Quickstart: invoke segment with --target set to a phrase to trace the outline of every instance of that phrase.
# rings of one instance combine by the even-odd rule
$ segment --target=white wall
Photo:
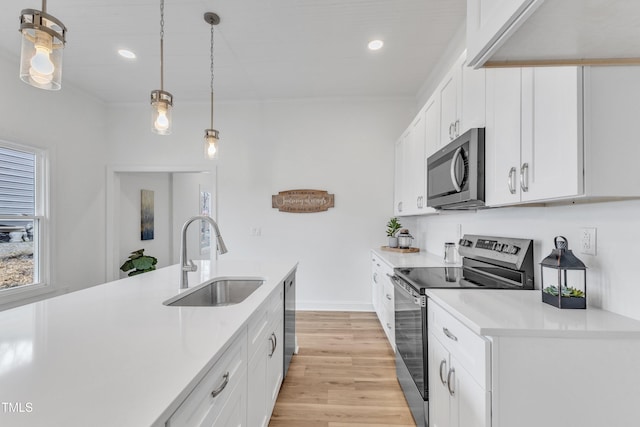
[[[120,173],[119,227],[119,266],[127,259],[131,252],[140,249],[145,249],[145,255],[153,256],[158,259],[157,269],[172,264],[171,248],[173,235],[171,219],[171,177],[169,173]],[[154,191],[154,240],[141,240],[141,189]],[[128,273],[120,272],[120,277],[126,277]]]
[[[227,258],[286,258],[300,261],[297,301],[302,308],[371,309],[369,249],[385,243],[385,225],[392,212],[393,172],[393,142],[407,125],[415,108],[415,99],[347,99],[290,100],[263,102],[222,103],[216,106],[216,128],[220,130],[221,140],[218,167],[218,217],[221,231],[229,250]],[[110,110],[109,142],[111,162],[115,164],[182,165],[204,164],[213,169],[212,163],[202,160],[202,134],[208,123],[208,106],[204,104],[176,104],[174,132],[169,137],[157,137],[148,131],[148,105],[113,106]],[[327,212],[311,214],[290,214],[271,209],[271,196],[279,191],[300,188],[320,189],[335,194],[336,207]],[[261,228],[261,237],[250,235],[250,228]]]
[[[75,290],[103,282],[105,277],[105,199],[104,180],[107,151],[104,120],[106,109],[103,103],[64,83],[61,91],[52,92],[36,89],[21,82],[18,77],[19,64],[17,58],[0,55],[0,77],[2,92],[0,99],[0,139],[27,145],[37,146],[48,150],[50,155],[51,209],[51,227],[52,283],[64,290]]]
[[[570,248],[587,266],[587,284],[588,304],[640,320],[640,282],[637,271],[639,251],[636,246],[640,240],[640,230],[638,226],[640,214],[640,200],[616,202],[539,207],[517,207],[482,210],[475,213],[450,213],[427,217],[418,217],[417,242],[422,249],[442,255],[444,241],[458,241],[457,225],[462,224],[463,233],[527,238],[534,239],[534,256],[536,280],[536,287],[540,289],[540,268],[538,263],[552,251],[554,236],[561,235],[568,239]],[[597,227],[597,256],[580,254],[579,232],[580,227]]]
[[[172,231],[173,235],[172,264],[179,263],[180,249],[181,230],[184,223],[191,217],[200,214],[200,191],[208,191],[212,195],[210,216],[216,219],[216,206],[217,198],[215,188],[215,173],[174,173],[172,176],[172,215],[173,219]],[[187,231],[187,255],[189,259],[209,259],[213,255],[210,251],[201,253],[199,241],[200,232],[199,234],[200,222],[195,222],[190,225]]]

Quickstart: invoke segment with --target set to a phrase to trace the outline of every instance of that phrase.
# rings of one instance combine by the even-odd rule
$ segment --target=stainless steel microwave
[[[473,128],[466,132],[432,155],[427,160],[427,206],[439,209],[472,209],[484,206],[485,196],[485,128]]]

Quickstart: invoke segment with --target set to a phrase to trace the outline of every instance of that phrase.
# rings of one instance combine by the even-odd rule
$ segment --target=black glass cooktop
[[[485,289],[516,288],[521,287],[517,284],[521,279],[521,273],[516,271],[506,271],[499,267],[494,267],[486,266],[481,268],[455,267],[432,267],[398,268],[394,270],[395,274],[414,287],[419,293],[424,293],[424,288],[446,288]]]

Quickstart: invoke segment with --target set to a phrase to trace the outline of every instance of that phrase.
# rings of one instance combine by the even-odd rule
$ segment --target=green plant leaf
[[[125,272],[135,268],[131,260],[126,260],[120,268],[120,270],[124,271]]]
[[[138,270],[145,270],[151,268],[153,265],[153,261],[152,257],[146,256],[142,256],[133,260],[132,259],[133,266]]]

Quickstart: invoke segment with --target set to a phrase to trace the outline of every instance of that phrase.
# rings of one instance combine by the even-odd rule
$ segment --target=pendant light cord
[[[214,52],[214,26],[215,25],[211,24],[210,48],[210,68],[211,78],[210,82],[211,102],[211,129],[213,129],[214,105]]]
[[[42,12],[46,14],[47,2],[46,0],[42,0]]]
[[[163,69],[164,58],[163,54],[164,36],[164,0],[161,0],[160,5],[160,13],[161,17],[160,22],[160,63],[161,61],[160,68],[160,78],[161,82],[160,83],[161,91],[163,91],[164,70]]]

